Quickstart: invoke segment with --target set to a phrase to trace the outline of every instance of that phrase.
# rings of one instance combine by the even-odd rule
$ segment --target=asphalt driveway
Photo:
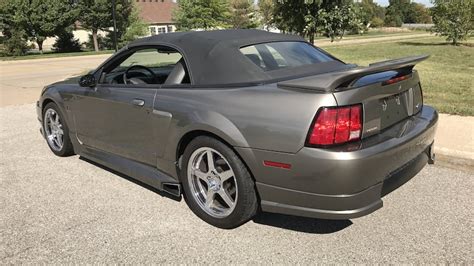
[[[411,181],[385,198],[385,207],[369,216],[349,221],[328,221],[271,214],[264,214],[236,230],[223,230],[211,227],[195,217],[183,202],[177,202],[162,196],[127,179],[74,156],[67,158],[54,157],[40,136],[33,104],[0,108],[0,264],[21,263],[184,263],[303,263],[459,263],[474,264],[473,249],[473,200],[474,174],[430,165]]]
[[[104,55],[81,56],[73,57],[52,58],[44,59],[23,60],[13,61],[0,61],[0,107],[11,105],[36,102],[43,87],[54,82],[59,81],[68,77],[78,75],[94,69],[101,63],[111,56],[109,53]]]

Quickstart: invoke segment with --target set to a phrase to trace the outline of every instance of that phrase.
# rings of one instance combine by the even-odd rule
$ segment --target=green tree
[[[245,29],[256,28],[258,25],[256,18],[256,11],[254,7],[253,1],[249,0],[230,0],[230,10],[229,23],[232,28],[239,29]]]
[[[72,29],[65,29],[63,32],[58,34],[57,37],[56,41],[53,45],[53,50],[57,52],[76,52],[81,51],[81,46],[78,39],[74,37],[73,32],[72,34]]]
[[[407,18],[410,11],[410,0],[389,0],[389,6],[386,8],[385,23],[386,26],[399,27],[405,22],[410,23],[406,18]]]
[[[378,27],[382,26],[384,18],[385,18],[385,8],[379,5],[372,0],[363,0],[354,4],[358,8],[354,11],[358,12],[358,16],[363,24],[367,27]]]
[[[274,19],[276,26],[286,32],[293,32],[308,38],[310,42],[314,42],[314,36],[321,28],[325,28],[324,24],[329,19],[321,19],[321,14],[326,14],[335,8],[341,9],[345,9],[346,6],[352,6],[352,0],[307,0],[301,1],[279,0],[275,4],[274,15]]]
[[[433,23],[432,22],[432,20],[429,9],[423,5],[422,4],[414,3],[415,4],[414,8],[415,12],[416,15],[417,13],[416,22],[416,23],[429,24]]]
[[[178,7],[173,12],[173,19],[177,24],[177,29],[183,31],[197,29],[204,29],[204,30],[229,27],[228,26],[227,22],[229,18],[229,6],[227,0],[180,0],[178,3]]]
[[[427,24],[432,23],[431,17],[427,8],[422,4],[412,2],[409,7],[409,9],[407,12],[404,22],[407,23],[414,23]]]
[[[469,35],[473,33],[474,25],[474,0],[462,0],[458,1],[444,0],[433,0],[432,2],[434,6],[431,10],[433,17],[434,26],[433,31],[440,36],[445,36],[447,41],[451,41],[453,45],[458,45],[460,41],[465,40]]]
[[[358,18],[354,8],[352,5],[345,5],[341,7],[336,6],[328,10],[323,9],[319,11],[319,18],[321,21],[322,26],[325,33],[331,40],[332,43],[336,38],[342,38],[348,30],[353,30],[357,31],[362,24]]]
[[[15,14],[17,11],[17,3],[12,0],[5,0],[0,2],[0,30],[3,35],[1,39],[1,43],[3,44],[3,53],[1,54],[16,56],[24,55],[29,49],[28,44],[27,46],[28,37],[25,32],[20,26],[15,18]]]
[[[95,52],[99,51],[98,34],[98,30],[105,30],[112,26],[113,26],[111,11],[112,10],[111,1],[103,0],[81,0],[79,5],[80,5],[81,14],[80,18],[81,26],[91,31],[92,33],[93,45]]]
[[[87,29],[91,30],[95,51],[99,51],[98,34],[99,31],[104,31],[110,33],[112,32],[113,23],[112,8],[112,1],[106,0],[79,0],[79,7],[81,11],[81,15],[79,21],[81,22],[81,26]],[[119,43],[133,19],[131,21],[130,19],[135,1],[124,0],[116,0],[116,6],[117,38]]]
[[[316,29],[319,25],[315,20],[315,19],[320,8],[321,2],[318,0],[308,2],[304,1],[289,1],[279,0],[275,2],[274,9],[274,22],[277,28],[278,28],[285,32],[290,32],[295,33],[302,36],[305,36],[305,28],[310,31],[310,35],[312,33],[316,33]],[[314,23],[308,27],[306,27],[309,20],[312,20]]]
[[[272,25],[273,23],[274,2],[273,0],[259,0],[258,3],[258,11],[260,19],[260,24],[262,25],[263,29],[268,31]]]
[[[0,1],[0,29],[4,37],[7,39],[12,36],[12,30],[16,28],[17,28],[16,21],[14,17],[17,9],[17,7],[13,0],[3,0],[5,1]]]
[[[148,25],[140,18],[139,11],[137,6],[134,6],[130,15],[128,19],[128,24],[130,25],[126,28],[125,32],[121,38],[121,45],[124,45],[131,41],[132,41],[140,37],[147,35],[148,31]]]
[[[43,42],[48,37],[53,37],[64,30],[68,26],[72,25],[79,15],[78,11],[72,3],[68,1],[56,0],[16,0],[12,2],[17,6],[15,11],[14,20],[15,25],[26,32],[26,34],[36,42],[41,53],[43,52]]]
[[[14,56],[18,56],[25,55],[29,49],[28,45],[27,44],[27,36],[25,32],[21,30],[18,30],[14,29],[9,32],[10,33],[8,38],[4,41],[4,50],[6,55]]]

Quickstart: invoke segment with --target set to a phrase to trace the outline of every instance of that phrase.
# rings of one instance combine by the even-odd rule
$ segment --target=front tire
[[[54,154],[61,157],[65,157],[69,156],[74,155],[73,145],[70,140],[69,133],[69,129],[64,118],[56,104],[51,102],[47,104],[43,110],[43,133],[49,147]]]
[[[251,219],[256,214],[258,207],[258,202],[254,182],[249,171],[242,161],[233,150],[223,143],[213,138],[205,136],[200,136],[191,141],[184,151],[180,173],[181,180],[183,184],[184,193],[184,197],[191,210],[199,217],[206,222],[220,228],[229,229],[237,227]]]

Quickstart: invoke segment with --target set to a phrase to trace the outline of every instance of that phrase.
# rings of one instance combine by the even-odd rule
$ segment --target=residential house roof
[[[146,22],[150,24],[173,24],[172,15],[173,9],[177,7],[176,1],[170,0],[135,0],[138,7],[140,11],[140,15],[142,19]]]

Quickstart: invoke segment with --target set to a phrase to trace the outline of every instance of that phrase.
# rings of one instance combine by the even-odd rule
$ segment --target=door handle
[[[131,102],[133,105],[142,107],[143,105],[144,107],[145,101],[141,99],[140,99],[133,99]]]

